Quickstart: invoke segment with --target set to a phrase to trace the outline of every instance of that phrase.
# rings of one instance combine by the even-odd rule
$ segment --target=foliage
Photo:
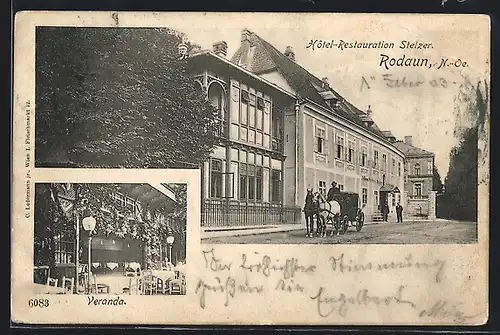
[[[74,184],[79,218],[91,215],[96,219],[96,226],[92,234],[108,237],[127,238],[143,241],[146,248],[146,262],[149,268],[160,262],[160,248],[166,249],[166,236],[173,235],[176,241],[173,250],[176,260],[185,260],[186,227],[186,213],[187,209],[186,184],[175,184],[171,186],[175,193],[177,201],[172,208],[151,210],[144,204],[140,207],[128,206],[116,200],[115,196],[117,192],[126,194],[122,184]],[[75,237],[75,221],[67,218],[62,209],[57,192],[56,184],[37,184],[35,202],[35,264],[51,264],[55,266],[54,251],[55,247],[54,238],[62,233],[68,235],[65,240],[74,241]],[[42,248],[42,240],[44,245],[50,246]],[[82,229],[82,235],[86,234]]]
[[[445,193],[439,198],[438,205],[438,216],[461,220],[466,220],[477,221],[477,196],[478,174],[478,157],[479,153],[478,144],[479,139],[484,138],[486,131],[486,122],[488,115],[488,86],[486,82],[479,81],[477,85],[469,86],[465,93],[461,91],[461,101],[466,108],[458,113],[455,135],[458,137],[458,144],[451,150],[450,157],[449,170],[444,183]]]
[[[179,167],[196,167],[207,158],[216,141],[217,121],[214,116],[215,110],[204,97],[198,93],[194,82],[187,73],[187,60],[179,58],[177,46],[181,41],[181,36],[172,30],[156,28],[94,28],[38,27],[36,33],[36,158],[36,166],[49,166],[66,165],[86,167],[152,167],[156,168]]]
[[[437,194],[441,194],[443,191],[443,185],[440,174],[435,165],[433,168],[433,190],[437,192]]]
[[[55,238],[57,236],[63,240],[70,240],[74,239],[75,233],[75,228],[72,222],[66,215],[57,201],[58,197],[57,190],[49,184],[37,183],[35,187],[34,226],[34,265],[49,265],[52,274],[55,269],[55,251],[56,247]]]

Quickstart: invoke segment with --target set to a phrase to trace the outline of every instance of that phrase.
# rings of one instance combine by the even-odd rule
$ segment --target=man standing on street
[[[383,221],[387,222],[388,221],[389,207],[387,202],[383,205],[382,210]]]
[[[397,221],[398,223],[403,222],[402,216],[403,208],[400,203],[401,202],[398,202],[396,207]]]

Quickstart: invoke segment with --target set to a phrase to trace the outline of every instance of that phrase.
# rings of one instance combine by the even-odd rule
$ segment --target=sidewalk
[[[268,225],[250,226],[236,227],[232,226],[220,227],[209,227],[201,229],[201,239],[215,238],[222,237],[228,237],[250,235],[255,235],[280,232],[285,232],[297,230],[306,230],[305,223],[300,224],[286,224]],[[392,223],[390,222],[365,222],[364,225],[387,223]]]
[[[213,238],[220,237],[227,237],[249,235],[254,235],[270,233],[281,232],[286,232],[296,230],[300,230],[305,229],[305,224],[280,224],[278,225],[270,225],[250,226],[236,227],[232,226],[222,227],[212,227],[202,228],[201,233],[201,239]]]
[[[201,239],[217,238],[222,237],[229,237],[251,235],[267,234],[268,233],[286,232],[298,230],[306,230],[305,223],[298,224],[283,224],[269,225],[247,226],[237,226],[211,227],[201,228]],[[415,222],[436,221],[445,222],[449,220],[437,218],[433,220],[426,219],[410,220],[407,219],[406,222]],[[395,224],[396,220],[391,220],[387,222],[381,221],[374,222],[370,221],[364,223],[364,225],[381,224]]]

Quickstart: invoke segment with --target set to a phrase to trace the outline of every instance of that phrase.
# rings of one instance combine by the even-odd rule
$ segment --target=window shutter
[[[316,136],[314,136],[314,145],[313,152],[317,152],[318,146],[318,137]]]
[[[323,153],[326,154],[328,153],[328,142],[325,138],[323,141]]]

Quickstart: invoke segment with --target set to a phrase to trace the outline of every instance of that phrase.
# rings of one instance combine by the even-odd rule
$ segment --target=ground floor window
[[[223,166],[222,160],[218,159],[211,159],[210,166],[210,197],[215,198],[222,198],[223,181],[222,164]]]
[[[257,167],[256,170],[255,184],[256,196],[256,200],[262,201],[263,189],[263,168],[261,167]]]
[[[378,192],[376,189],[373,193],[374,193],[374,205],[377,206],[379,205]]]
[[[362,205],[366,205],[367,203],[367,194],[368,196],[367,188],[362,188]]]
[[[248,181],[247,183],[248,178],[247,173],[247,165],[243,163],[240,163],[240,169],[239,174],[240,172],[239,183],[239,197],[242,201],[247,199],[247,189]]]
[[[392,205],[393,207],[396,206],[396,194],[393,194],[392,197]]]
[[[422,184],[420,183],[415,183],[414,186],[413,192],[414,196],[421,197],[422,195]]]
[[[319,181],[319,192],[324,195],[326,194],[326,181]]]
[[[271,201],[274,202],[280,202],[281,200],[281,171],[273,169],[271,175]]]
[[[281,190],[282,184],[282,174],[280,166],[282,162],[272,159],[268,156],[262,154],[241,149],[231,148],[231,160],[230,173],[235,178],[232,183],[229,183],[226,177],[226,185],[231,185],[237,200],[261,203],[277,202],[281,202],[282,198]]]

